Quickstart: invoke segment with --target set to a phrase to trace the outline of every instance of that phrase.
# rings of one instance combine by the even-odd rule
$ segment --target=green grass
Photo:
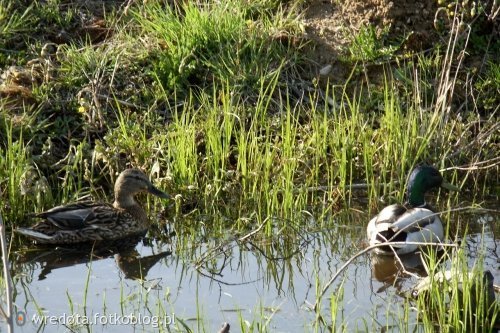
[[[383,39],[387,39],[388,28],[386,28],[378,34],[375,28],[371,26],[362,26],[359,32],[355,34],[348,48],[349,54],[349,60],[354,62],[373,63],[383,63],[394,56],[395,52],[400,47],[396,45],[385,45],[389,44]]]
[[[231,87],[232,93],[246,93],[257,90],[262,80],[269,80],[285,60],[293,61],[297,54],[286,45],[273,40],[272,31],[295,25],[291,18],[276,14],[271,17],[255,15],[256,11],[242,1],[234,0],[223,4],[207,3],[203,5],[190,2],[180,8],[163,8],[159,5],[151,5],[134,12],[134,17],[143,30],[143,34],[157,39],[149,46],[155,48],[150,55],[153,66],[151,75],[159,81],[163,90],[170,94],[174,92],[183,95],[190,89],[207,89],[213,84],[217,85],[226,83]]]
[[[29,31],[27,27],[33,23],[32,6],[21,9],[17,9],[14,2],[3,0],[0,3],[0,50],[2,51],[0,54],[0,66],[5,66],[5,64],[9,63],[11,59],[17,59],[17,52],[10,50],[11,46],[20,40],[20,35]],[[19,58],[23,58],[24,53],[19,54]]]
[[[432,283],[429,291],[420,295],[417,301],[417,306],[419,310],[419,320],[423,322],[426,331],[431,331],[431,326],[438,326],[444,332],[493,331],[495,322],[499,312],[497,302],[488,298],[487,285],[483,277],[482,258],[478,258],[478,262],[472,267],[468,267],[466,251],[462,248],[450,257],[451,266],[450,270],[455,277],[446,281]],[[444,268],[430,266],[431,276]]]

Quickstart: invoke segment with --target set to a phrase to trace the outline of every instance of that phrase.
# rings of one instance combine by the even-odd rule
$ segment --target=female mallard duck
[[[439,242],[443,240],[444,234],[442,223],[439,217],[425,201],[424,195],[427,191],[440,186],[450,190],[459,191],[457,187],[445,182],[438,170],[430,166],[418,166],[411,173],[408,181],[407,192],[407,203],[403,205],[399,204],[395,204],[384,208],[378,215],[371,219],[368,225],[367,230],[370,245],[380,244],[386,242]],[[419,246],[415,244],[402,244],[396,245],[377,247],[374,251],[379,254],[404,254],[414,252]]]
[[[115,199],[113,206],[105,203],[81,202],[56,207],[35,216],[45,219],[30,228],[20,228],[15,231],[34,239],[37,243],[48,244],[66,244],[119,239],[136,235],[145,234],[148,228],[148,218],[145,212],[135,199],[137,193],[145,191],[162,198],[169,198],[167,194],[157,189],[143,172],[137,169],[129,169],[122,172],[116,181],[114,189]]]

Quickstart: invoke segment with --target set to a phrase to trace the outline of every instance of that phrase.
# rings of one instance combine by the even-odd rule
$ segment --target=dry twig
[[[2,251],[2,258],[4,278],[6,295],[6,311],[0,305],[0,310],[1,314],[5,317],[7,324],[9,333],[13,332],[13,311],[12,288],[12,282],[10,274],[10,268],[7,249],[7,243],[5,231],[5,227],[2,217],[0,213],[0,244]]]

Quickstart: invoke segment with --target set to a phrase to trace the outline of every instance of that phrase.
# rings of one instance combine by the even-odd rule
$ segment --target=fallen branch
[[[195,266],[198,271],[200,269],[199,268],[212,254],[217,253],[222,249],[235,241],[234,237],[233,239],[228,240],[216,246],[215,248],[211,249],[205,253],[202,257],[196,260],[196,262]],[[267,222],[266,218],[258,227],[249,233],[237,239],[238,242],[242,242],[251,237],[260,231],[264,226]],[[233,247],[237,245],[233,245],[232,247]]]
[[[459,245],[454,244],[449,244],[425,242],[391,242],[387,243],[382,243],[370,246],[364,249],[356,254],[347,261],[334,275],[326,284],[323,288],[320,294],[316,297],[316,301],[312,309],[317,312],[321,301],[321,299],[329,288],[338,277],[354,260],[360,256],[365,254],[376,248],[384,246],[389,246],[409,244],[413,245],[430,246],[456,247]]]
[[[2,216],[0,213],[0,244],[2,251],[2,258],[3,268],[6,296],[6,311],[0,305],[0,310],[1,314],[5,317],[7,323],[8,331],[10,333],[14,332],[13,323],[13,313],[12,286],[12,282],[10,272],[10,268],[7,249],[7,243],[5,231],[5,225],[4,225]]]

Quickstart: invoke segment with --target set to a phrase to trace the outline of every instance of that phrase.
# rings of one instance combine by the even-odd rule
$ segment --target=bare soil
[[[305,22],[307,38],[312,41],[313,49],[311,56],[320,68],[327,65],[334,65],[338,60],[343,47],[351,40],[352,36],[357,33],[362,26],[374,26],[378,32],[388,28],[389,32],[389,38],[402,39],[407,37],[403,47],[415,51],[424,49],[431,46],[431,41],[436,35],[433,23],[435,14],[438,8],[436,0],[413,1],[407,0],[319,0],[309,0],[306,4]],[[338,72],[338,66],[334,66],[334,75],[343,74]]]

